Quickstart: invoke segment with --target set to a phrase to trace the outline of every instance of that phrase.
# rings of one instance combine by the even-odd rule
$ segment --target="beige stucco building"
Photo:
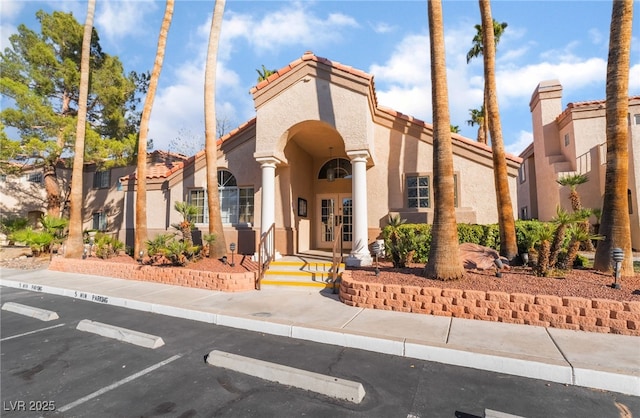
[[[226,243],[236,243],[239,254],[253,255],[257,251],[260,238],[273,225],[275,233],[275,250],[281,254],[291,254],[312,250],[330,250],[335,239],[340,239],[350,265],[371,264],[370,244],[379,238],[390,214],[399,214],[410,222],[430,224],[433,220],[433,186],[432,125],[378,105],[372,75],[307,52],[251,89],[256,109],[256,116],[219,140],[218,157],[218,182]],[[203,209],[196,220],[196,242],[208,229],[208,211],[206,207],[206,168],[204,151],[190,157],[157,151],[149,154],[147,177],[147,224],[149,236],[177,230],[171,226],[182,221],[174,206],[176,201],[187,201]],[[93,165],[85,168],[85,199],[84,228],[110,231],[132,248],[134,239],[136,182],[134,166],[97,171]],[[458,222],[485,224],[498,222],[491,147],[452,133],[455,177],[455,208]],[[507,154],[509,185],[515,212],[518,168],[522,159]],[[70,170],[62,170],[60,177],[67,191]],[[334,227],[341,220],[344,226],[341,234]],[[40,210],[44,212],[44,197],[42,193]]]
[[[308,53],[279,70],[251,90],[256,108],[256,117],[220,139],[218,157],[218,175],[222,216],[227,243],[236,242],[241,253],[253,254],[261,236],[274,224],[276,249],[280,254],[292,254],[312,249],[330,249],[336,233],[334,226],[339,220],[343,222],[342,245],[350,254],[346,262],[352,265],[363,265],[371,262],[369,245],[378,237],[390,214],[398,213],[410,222],[433,222],[432,125],[378,105],[372,75]],[[456,215],[459,222],[486,224],[498,222],[490,147],[452,133],[456,182]],[[165,231],[179,221],[179,214],[173,210],[174,201],[188,201],[204,209],[195,225],[202,231],[207,231],[205,159],[202,151],[174,168],[151,172],[148,181],[148,227],[151,234]],[[125,181],[125,226],[127,241],[132,240],[135,181],[133,176]],[[515,197],[517,172],[521,159],[508,154],[507,159],[511,195]]]
[[[556,214],[556,208],[560,206],[570,211],[569,187],[559,185],[556,181],[564,176],[577,173],[588,175],[588,182],[577,187],[583,206],[589,208],[601,208],[604,191],[606,163],[606,139],[605,100],[569,103],[565,109],[562,108],[562,87],[558,80],[542,81],[534,91],[530,103],[534,141],[519,155],[523,160],[519,175],[518,188],[518,211],[520,219],[538,219],[544,221],[551,220]],[[629,102],[629,162],[628,197],[633,249],[640,249],[640,97],[630,97]]]

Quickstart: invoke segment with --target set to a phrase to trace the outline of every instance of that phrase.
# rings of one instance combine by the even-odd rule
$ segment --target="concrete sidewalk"
[[[228,293],[104,277],[65,273],[46,270],[22,270],[0,269],[0,285],[15,288],[66,296],[111,305],[270,334],[472,368],[640,396],[640,337],[605,334],[396,312],[349,307],[339,302],[337,296],[328,291],[280,288],[238,293]]]

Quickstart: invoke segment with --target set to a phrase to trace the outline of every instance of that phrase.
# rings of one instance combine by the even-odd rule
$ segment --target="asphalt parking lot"
[[[640,398],[463,368],[279,337],[98,304],[71,298],[1,287],[2,303],[12,302],[56,312],[60,318],[46,322],[13,312],[1,311],[1,354],[2,416],[129,417],[184,417],[207,416],[248,417],[329,416],[406,417],[484,417],[486,409],[527,417],[618,417],[625,408],[635,416],[640,413]],[[245,374],[206,365],[205,356],[214,349],[362,383],[366,391],[363,401],[357,404],[270,382]],[[165,342],[160,348],[152,349],[77,330],[78,323],[86,319],[159,336]]]

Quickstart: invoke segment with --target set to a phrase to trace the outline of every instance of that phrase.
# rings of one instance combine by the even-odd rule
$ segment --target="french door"
[[[332,248],[335,238],[342,239],[342,249],[351,248],[353,237],[353,227],[352,218],[353,208],[351,195],[341,194],[317,195],[317,240],[317,247],[321,249],[328,249]],[[338,227],[342,222],[342,231],[340,232]]]

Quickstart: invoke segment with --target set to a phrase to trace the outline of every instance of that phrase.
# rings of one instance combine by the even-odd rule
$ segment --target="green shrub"
[[[154,239],[146,241],[149,256],[156,262],[160,262],[165,257],[172,265],[183,266],[200,255],[200,247],[192,244],[184,240],[175,240],[175,234],[159,234]]]
[[[0,221],[0,232],[4,233],[8,235],[16,231],[26,229],[29,223],[28,218],[5,218]]]
[[[120,250],[124,249],[124,243],[120,241],[116,238],[106,234],[102,233],[97,233],[95,239],[95,251],[96,255],[100,258],[105,259],[109,258],[117,254]]]
[[[394,219],[390,219],[391,223],[383,228],[382,232],[382,236],[385,242],[386,253],[391,255],[392,260],[394,267],[405,267],[407,262],[413,261],[418,262],[426,262],[429,253],[431,233],[431,225],[425,224],[405,224]]]
[[[10,234],[9,240],[16,242],[23,243],[31,248],[35,255],[48,250],[54,240],[54,236],[50,233],[45,231],[35,231],[29,227],[24,229],[18,230]]]

